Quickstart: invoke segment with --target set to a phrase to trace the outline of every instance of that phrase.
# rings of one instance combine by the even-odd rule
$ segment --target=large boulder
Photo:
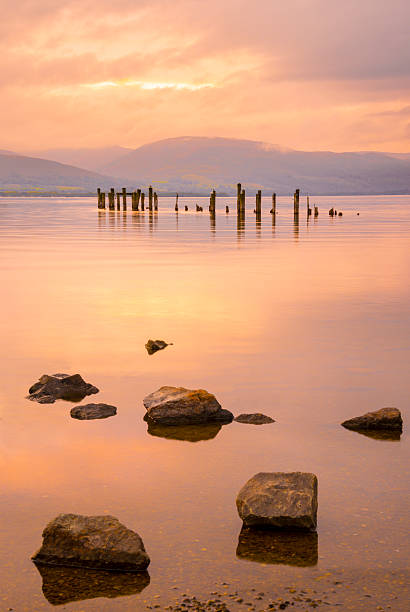
[[[83,420],[104,419],[116,415],[118,409],[114,406],[101,403],[91,403],[85,405],[73,407],[70,411],[71,417],[76,419]]]
[[[142,540],[138,534],[127,528],[114,517],[108,515],[104,516],[86,516],[71,514],[61,514],[48,524],[43,532],[43,543],[40,549],[32,558],[35,563],[40,564],[79,567],[108,570],[140,572],[148,567],[150,560],[145,550]]]
[[[215,396],[202,389],[196,390],[191,390],[181,387],[176,387],[164,386],[144,398],[143,402],[147,411],[146,418],[154,422],[165,425],[184,425],[199,424],[215,422],[227,423],[233,421],[233,414],[227,410],[224,410],[216,399]]]
[[[314,530],[317,525],[317,477],[312,473],[294,472],[288,473],[278,472],[272,473],[259,473],[252,477],[242,488],[237,497],[236,503],[239,515],[246,527],[253,527],[284,528]]]
[[[271,530],[242,527],[238,540],[238,544],[236,552],[237,557],[245,560],[266,564],[281,564],[304,567],[317,565],[318,559],[318,537],[317,533],[313,531],[289,530]]]
[[[355,430],[397,430],[401,432],[403,423],[400,411],[396,408],[390,407],[386,407],[375,411],[366,413],[363,415],[347,420],[342,423],[342,426],[348,429]]]
[[[86,383],[82,377],[78,374],[73,375],[63,374],[56,374],[52,375],[42,375],[38,382],[34,384],[30,387],[27,399],[38,402],[42,404],[49,403],[54,403],[56,400],[61,399],[72,401],[80,401],[85,397],[92,394],[98,393],[99,389],[89,383]]]
[[[137,572],[119,572],[95,570],[73,567],[55,566],[39,564],[36,566],[43,580],[42,590],[45,597],[53,606],[62,605],[72,602],[102,597],[113,598],[138,594],[150,584],[150,578],[147,571]]]
[[[249,414],[241,414],[237,416],[234,420],[240,423],[260,425],[263,424],[269,424],[275,422],[272,418],[268,416],[261,413],[253,413]]]

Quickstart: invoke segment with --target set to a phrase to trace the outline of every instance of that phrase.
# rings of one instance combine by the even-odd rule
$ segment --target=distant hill
[[[31,190],[37,190],[56,191],[60,193],[93,192],[99,186],[106,188],[118,185],[119,181],[90,171],[48,160],[28,157],[20,155],[2,153],[0,157],[0,191],[25,192]]]
[[[33,157],[45,159],[62,163],[74,166],[88,170],[98,172],[102,166],[112,163],[133,150],[131,149],[118,146],[94,148],[55,148],[36,151],[28,151],[23,154]]]
[[[406,155],[369,152],[348,152],[344,153],[322,152],[309,152],[284,149],[262,142],[221,138],[183,137],[163,140],[143,146],[99,168],[102,173],[123,178],[136,177],[141,184],[152,183],[158,190],[203,192],[207,193],[214,187],[220,191],[233,192],[238,181],[252,191],[258,188],[283,194],[291,193],[298,186],[302,191],[318,195],[345,194],[391,194],[410,193],[410,158]]]

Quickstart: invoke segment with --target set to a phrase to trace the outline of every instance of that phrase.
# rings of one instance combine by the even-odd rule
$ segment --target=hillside
[[[290,193],[297,187],[314,194],[351,194],[410,193],[410,157],[385,153],[363,152],[334,153],[330,152],[307,152],[280,148],[261,142],[220,138],[181,137],[163,140],[143,146],[100,168],[101,173],[124,178],[136,176],[141,184],[152,183],[158,190],[207,192],[214,187],[221,191],[232,191],[239,180],[249,189],[260,188],[282,194]]]
[[[111,147],[91,148],[56,148],[37,151],[28,151],[23,154],[33,157],[45,159],[77,167],[91,171],[96,172],[105,165],[112,163],[133,150],[124,147],[116,146]]]

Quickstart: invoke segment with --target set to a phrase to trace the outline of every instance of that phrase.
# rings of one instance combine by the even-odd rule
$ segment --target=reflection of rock
[[[177,426],[157,424],[153,422],[145,415],[144,420],[146,420],[148,424],[148,433],[153,436],[176,440],[194,442],[210,440],[216,437],[222,427],[222,423],[211,423],[200,425],[181,425]]]
[[[149,355],[151,355],[160,350],[162,350],[168,346],[168,345],[169,344],[162,340],[155,340],[149,339],[145,345],[145,347]]]
[[[260,425],[261,424],[267,424],[275,422],[272,418],[261,413],[253,413],[251,414],[242,414],[237,416],[234,420],[240,423]]]
[[[355,430],[351,429],[357,433],[363,435],[372,439],[378,440],[395,441],[400,441],[402,430],[369,430],[359,429]]]
[[[143,401],[145,407],[147,411],[147,418],[156,423],[167,425],[187,425],[208,423],[215,422],[227,423],[232,421],[233,415],[227,410],[222,409],[215,396],[202,389],[196,390],[191,390],[180,387],[163,386],[158,390],[145,397]]]
[[[76,419],[83,420],[102,419],[110,417],[116,415],[117,411],[116,407],[102,403],[95,404],[91,403],[91,404],[73,407],[70,412],[71,417]]]
[[[313,566],[317,564],[318,560],[318,536],[316,532],[302,531],[276,530],[272,530],[249,528],[243,527],[239,535],[238,545],[236,553],[239,558],[261,563],[274,564],[282,564],[300,566]]]
[[[58,399],[62,399],[72,401],[80,401],[85,397],[92,394],[98,393],[99,389],[92,385],[85,382],[79,374],[72,375],[62,374],[55,374],[53,375],[43,375],[38,382],[30,387],[28,399],[44,404],[47,403],[53,403]]]
[[[402,419],[400,411],[396,408],[386,407],[373,412],[369,412],[363,415],[353,418],[342,423],[342,426],[349,429],[356,430],[395,430],[402,431]]]
[[[259,473],[252,477],[242,488],[237,497],[236,503],[239,515],[245,526],[252,527],[291,528],[300,529],[315,529],[317,522],[317,479],[314,474],[298,472],[286,473],[276,472],[274,473]]]
[[[151,582],[147,571],[132,573],[100,571],[73,567],[64,567],[35,564],[43,580],[42,592],[51,605],[62,605],[70,602],[101,597],[112,598],[140,593]]]
[[[148,567],[150,560],[145,550],[142,540],[138,534],[125,527],[114,517],[108,515],[104,516],[86,516],[70,514],[60,514],[46,526],[43,532],[43,543],[41,548],[33,557],[33,561],[44,564],[122,571],[142,571]]]

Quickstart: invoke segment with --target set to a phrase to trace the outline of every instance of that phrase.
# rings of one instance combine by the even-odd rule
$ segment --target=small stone
[[[342,426],[348,429],[355,430],[397,430],[402,431],[402,425],[403,423],[400,411],[396,408],[390,407],[385,407],[373,412],[369,412],[363,415],[347,420],[342,423]]]
[[[148,567],[150,560],[145,550],[142,540],[138,534],[125,527],[114,516],[87,516],[71,514],[60,514],[46,526],[43,532],[43,543],[40,549],[32,558],[35,563],[41,564],[67,566],[122,571],[143,571]]]
[[[102,419],[110,417],[116,415],[118,409],[114,406],[101,403],[96,404],[92,403],[86,405],[73,407],[70,412],[71,417],[75,419],[84,420]]]
[[[42,404],[53,403],[58,399],[62,399],[72,401],[79,401],[92,394],[98,393],[99,389],[89,383],[86,383],[82,377],[78,374],[73,375],[63,374],[55,374],[53,375],[42,375],[38,382],[30,387],[27,399],[38,402]]]
[[[260,473],[251,478],[242,488],[237,497],[236,503],[239,515],[245,526],[251,527],[290,528],[314,530],[317,524],[317,479],[314,474],[298,472],[287,473],[279,472],[272,473]]]
[[[166,348],[169,344],[162,340],[155,340],[149,339],[145,345],[145,347],[149,355],[151,355],[160,350],[162,350]]]
[[[263,424],[267,424],[275,422],[272,418],[261,413],[253,413],[251,414],[242,414],[235,417],[234,421],[241,423],[259,425]]]

